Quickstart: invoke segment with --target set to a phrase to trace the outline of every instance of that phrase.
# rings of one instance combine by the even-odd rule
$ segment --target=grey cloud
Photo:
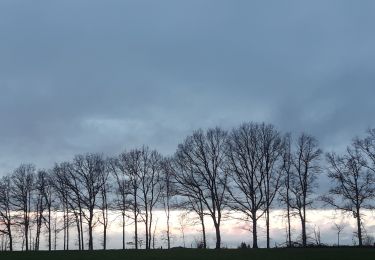
[[[296,133],[305,130],[317,136],[325,149],[344,147],[355,135],[363,133],[366,128],[375,125],[373,96],[375,41],[373,30],[375,4],[371,1],[356,3],[349,1],[271,1],[267,3],[263,1],[187,1],[65,1],[61,2],[37,1],[31,3],[3,0],[0,4],[0,119],[0,172],[9,171],[23,161],[34,162],[40,167],[50,167],[55,160],[65,160],[80,152],[96,151],[112,154],[129,147],[147,144],[166,153],[172,153],[177,143],[195,128],[219,125],[229,128],[243,121],[255,120],[274,123],[282,130]]]

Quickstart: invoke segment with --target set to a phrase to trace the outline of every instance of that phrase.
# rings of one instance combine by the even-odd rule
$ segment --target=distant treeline
[[[166,157],[146,146],[126,151],[117,156],[108,158],[100,154],[76,155],[72,161],[58,163],[51,169],[36,170],[33,164],[22,164],[10,174],[0,179],[0,232],[2,250],[13,250],[15,242],[20,243],[21,250],[39,250],[41,234],[46,234],[48,238],[48,250],[56,249],[56,234],[63,231],[63,249],[69,250],[72,228],[79,250],[93,250],[93,228],[101,228],[102,249],[107,249],[107,236],[110,212],[117,212],[122,220],[122,248],[125,249],[125,226],[134,225],[133,245],[137,249],[144,245],[146,249],[154,248],[155,222],[153,215],[156,209],[164,208],[166,219],[166,247],[171,248],[170,215],[172,209],[179,209],[195,214],[200,223],[202,232],[199,247],[207,248],[205,216],[209,216],[215,228],[216,248],[222,247],[220,228],[225,210],[243,214],[243,221],[250,221],[252,233],[253,249],[258,247],[257,221],[262,217],[266,219],[266,245],[270,248],[270,209],[276,206],[285,208],[287,227],[287,246],[294,246],[291,236],[291,216],[297,216],[301,224],[301,246],[308,246],[308,237],[306,232],[307,210],[316,201],[350,214],[357,220],[356,234],[359,246],[363,246],[363,209],[372,209],[375,192],[375,129],[370,129],[363,138],[357,138],[341,153],[327,153],[324,157],[316,139],[305,133],[295,137],[281,132],[272,125],[263,123],[245,123],[229,131],[218,127],[206,130],[196,130],[179,144],[174,156]],[[330,180],[331,188],[327,194],[318,197],[314,195],[317,188],[317,176],[324,173]],[[144,232],[139,234],[138,225],[144,225]],[[337,226],[338,236],[342,227]]]

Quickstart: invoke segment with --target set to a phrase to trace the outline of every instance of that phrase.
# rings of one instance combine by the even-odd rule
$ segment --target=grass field
[[[69,260],[88,259],[93,259],[115,260],[119,259],[134,260],[182,260],[225,259],[233,260],[242,259],[261,260],[286,259],[290,260],[315,259],[319,260],[324,259],[348,259],[375,260],[375,248],[309,248],[305,249],[301,248],[295,248],[293,249],[273,249],[243,250],[233,249],[211,250],[187,249],[157,250],[152,250],[148,251],[144,250],[127,250],[123,251],[119,250],[99,251],[72,251],[66,252],[62,251],[48,252],[44,251],[36,252],[0,252],[0,260],[30,259],[47,260],[60,260],[65,259]]]

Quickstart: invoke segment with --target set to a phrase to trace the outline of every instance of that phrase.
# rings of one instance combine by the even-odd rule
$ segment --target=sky
[[[295,134],[305,131],[317,137],[324,151],[339,150],[346,146],[354,136],[364,134],[366,128],[375,127],[374,111],[375,53],[375,1],[356,1],[219,1],[194,0],[146,1],[82,1],[32,1],[0,0],[0,175],[10,172],[21,163],[34,163],[39,168],[49,168],[56,162],[70,159],[77,153],[98,152],[110,155],[145,144],[165,154],[173,154],[178,143],[195,129],[219,126],[229,129],[245,121],[252,121],[273,123],[282,131],[289,131]]]

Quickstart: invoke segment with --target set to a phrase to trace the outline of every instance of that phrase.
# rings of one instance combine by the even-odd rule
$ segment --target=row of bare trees
[[[258,248],[258,220],[264,217],[266,225],[266,246],[270,248],[270,214],[273,207],[285,208],[287,224],[287,245],[292,246],[291,218],[297,216],[300,220],[302,246],[308,246],[307,224],[308,220],[307,211],[315,201],[320,201],[320,206],[324,205],[350,213],[357,221],[358,244],[362,246],[363,209],[372,209],[375,192],[375,130],[370,130],[364,139],[356,138],[343,154],[328,153],[324,162],[322,152],[315,138],[304,133],[293,139],[290,134],[283,134],[270,124],[249,122],[241,125],[229,131],[219,128],[195,131],[179,144],[174,156],[166,157],[146,146],[124,152],[117,156],[106,158],[100,154],[76,155],[71,162],[58,163],[50,170],[37,170],[32,164],[23,164],[12,173],[1,178],[0,183],[0,234],[6,238],[6,250],[13,250],[16,239],[20,243],[22,250],[39,250],[42,233],[46,234],[48,250],[56,249],[56,238],[58,231],[63,233],[63,248],[68,251],[73,235],[79,250],[94,250],[94,229],[100,228],[103,249],[107,249],[107,240],[110,215],[117,214],[122,219],[122,249],[126,248],[125,235],[127,226],[132,225],[134,234],[132,244],[137,250],[144,243],[146,249],[155,248],[155,229],[157,224],[154,218],[155,209],[164,209],[166,224],[166,247],[171,248],[170,218],[172,209],[182,209],[196,215],[201,227],[201,246],[207,248],[206,223],[208,217],[215,228],[216,248],[221,248],[221,223],[228,217],[228,212],[235,212],[251,225],[253,247]],[[318,175],[325,171],[334,184],[327,194],[319,196],[317,191]],[[140,235],[138,225],[144,225],[144,234]]]
[[[279,198],[287,208],[289,242],[291,246],[291,234],[290,219],[293,214],[297,214],[301,220],[302,244],[307,246],[306,223],[306,209],[311,206],[317,177],[321,169],[319,164],[322,151],[318,147],[318,143],[314,137],[304,134],[300,135],[294,145],[290,135],[283,135],[272,125],[252,123],[245,123],[229,132],[218,128],[210,129],[205,132],[198,130],[185,139],[184,143],[179,145],[174,159],[175,167],[175,179],[178,186],[178,193],[186,202],[191,209],[197,213],[201,220],[204,244],[206,245],[204,230],[205,230],[203,215],[209,215],[212,219],[216,232],[216,248],[219,248],[221,243],[220,226],[223,216],[223,209],[227,208],[240,213],[252,222],[253,247],[258,248],[257,221],[264,216],[266,220],[266,236],[267,248],[270,248],[270,210],[274,205],[275,198]]]
[[[374,210],[375,184],[375,129],[369,129],[366,138],[355,138],[350,146],[349,144],[344,153],[338,154],[333,152],[327,154],[328,166],[328,177],[334,182],[334,186],[329,190],[329,194],[322,196],[322,200],[328,205],[351,215],[356,219],[357,229],[358,244],[363,246],[363,220],[364,214],[361,212],[365,209],[370,210]]]

